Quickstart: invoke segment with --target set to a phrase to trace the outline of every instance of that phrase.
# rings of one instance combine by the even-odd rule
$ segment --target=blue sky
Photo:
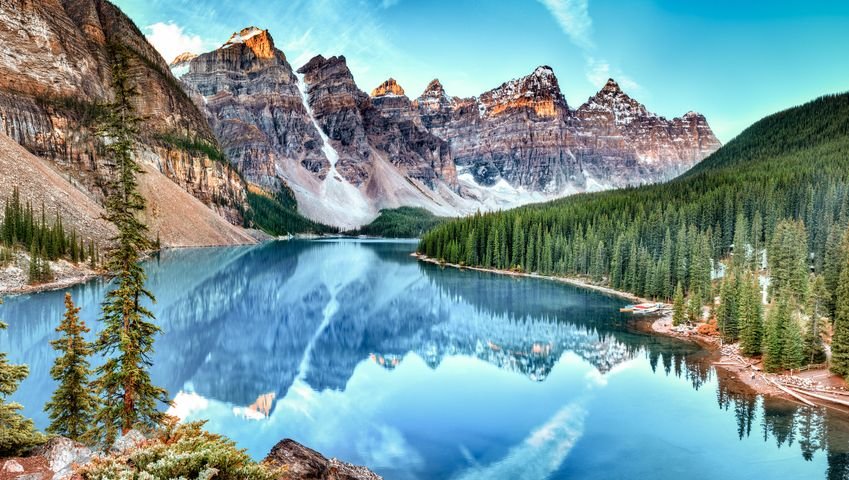
[[[295,69],[318,53],[328,56],[344,54],[360,88],[368,91],[390,76],[396,78],[410,97],[417,97],[432,78],[439,78],[450,95],[473,96],[531,71],[540,64],[553,66],[568,103],[576,108],[599,89],[609,76],[618,80],[623,89],[655,112],[671,117],[693,110],[703,113],[724,143],[760,117],[824,94],[849,91],[849,1],[614,0],[226,0],[112,0],[129,14],[168,60],[184,50],[200,52],[217,48],[235,31],[250,25],[268,29]]]

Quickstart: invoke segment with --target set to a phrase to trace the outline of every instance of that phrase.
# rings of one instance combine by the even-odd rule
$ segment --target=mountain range
[[[552,68],[543,65],[527,75],[472,98],[449,97],[439,80],[433,80],[419,97],[412,100],[392,77],[367,94],[358,87],[344,57],[317,56],[295,71],[268,31],[251,26],[233,34],[220,48],[200,55],[182,54],[171,63],[172,70],[201,111],[205,113],[229,158],[242,170],[247,180],[272,191],[282,187],[292,190],[300,211],[313,220],[350,228],[372,220],[380,209],[407,206],[423,207],[439,215],[453,216],[510,207],[576,193],[663,181],[681,173],[721,146],[702,115],[692,112],[671,121],[652,113],[621,90],[611,78],[601,91],[575,110],[569,108]]]
[[[7,41],[0,59],[0,133],[20,145],[19,162],[43,161],[65,183],[55,188],[83,196],[94,205],[102,205],[112,168],[95,129],[100,108],[111,99],[112,48],[121,43],[130,53],[130,75],[139,93],[136,108],[145,119],[136,154],[145,172],[140,185],[148,203],[145,221],[166,246],[250,243],[255,240],[241,226],[263,225],[261,216],[290,215],[349,230],[372,221],[381,210],[405,206],[422,207],[440,216],[457,216],[536,202],[577,193],[664,181],[681,174],[720,146],[703,116],[692,112],[671,120],[652,113],[621,90],[613,79],[579,108],[569,108],[552,68],[541,66],[528,75],[471,98],[450,97],[437,79],[414,100],[391,78],[367,94],[356,83],[344,56],[317,56],[298,68],[291,65],[268,31],[251,26],[233,34],[220,48],[199,55],[183,54],[168,65],[129,18],[107,0],[35,0],[0,4],[0,32]],[[70,211],[69,194],[42,195],[23,191],[24,200],[43,202],[47,211]],[[2,180],[8,184],[38,184],[41,178],[32,167]],[[69,224],[84,232],[86,221]]]

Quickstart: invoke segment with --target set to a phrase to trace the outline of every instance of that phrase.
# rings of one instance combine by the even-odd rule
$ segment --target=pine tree
[[[739,336],[738,309],[738,299],[739,287],[736,273],[726,271],[726,275],[723,279],[720,290],[720,304],[717,313],[717,326],[725,342],[734,342]]]
[[[783,220],[778,223],[769,252],[769,261],[771,273],[770,291],[772,295],[786,289],[796,300],[805,301],[807,289],[807,280],[809,274],[807,260],[808,253],[807,244],[807,236],[803,224],[799,221]]]
[[[757,277],[750,274],[742,281],[740,298],[738,304],[738,316],[740,320],[740,349],[743,354],[752,356],[759,355],[762,351],[763,335],[763,312],[761,304],[761,297]]]
[[[686,306],[684,302],[683,289],[681,283],[679,282],[676,287],[673,297],[673,313],[672,322],[674,326],[680,325],[686,321],[686,311],[685,313]]]
[[[829,294],[825,287],[825,282],[822,275],[817,275],[811,283],[810,289],[809,302],[807,309],[808,320],[806,324],[804,335],[804,355],[806,364],[818,364],[826,361],[826,354],[821,332],[821,324],[823,320],[823,314],[826,314]]]
[[[44,409],[49,415],[51,422],[46,431],[53,434],[61,435],[76,441],[85,441],[97,406],[97,399],[89,383],[90,369],[88,358],[92,352],[91,346],[82,336],[89,331],[84,322],[78,316],[80,308],[74,306],[70,292],[65,294],[66,311],[62,321],[55,331],[62,333],[60,339],[50,342],[54,349],[60,352],[51,370],[51,377],[58,382],[58,386]]]
[[[101,405],[95,417],[98,438],[110,443],[119,432],[124,433],[138,424],[149,426],[157,425],[164,416],[158,409],[160,402],[167,402],[167,395],[164,389],[154,386],[148,373],[154,338],[160,329],[152,322],[153,314],[143,305],[147,301],[154,301],[154,297],[145,287],[146,274],[139,264],[142,253],[150,248],[146,226],[138,220],[137,214],[145,209],[144,199],[138,192],[136,176],[142,171],[133,158],[133,149],[140,119],[134,113],[133,98],[136,93],[128,75],[128,51],[123,45],[112,45],[110,49],[113,63],[112,84],[116,99],[108,107],[99,133],[109,140],[107,149],[118,170],[107,201],[107,219],[116,226],[118,234],[113,240],[114,247],[108,252],[106,268],[115,277],[113,289],[107,293],[102,309],[103,328],[95,347],[97,353],[108,358],[96,371],[97,377],[95,385],[101,396]]]
[[[733,263],[736,269],[742,269],[748,262],[748,250],[750,247],[748,239],[749,238],[747,221],[745,216],[742,211],[737,214],[734,228],[733,253]]]
[[[785,342],[786,336],[785,331],[791,319],[789,301],[787,295],[779,293],[776,301],[770,310],[766,321],[763,351],[764,355],[763,360],[764,369],[769,372],[775,372],[782,369],[785,349]]]
[[[88,255],[91,269],[95,269],[96,267],[96,263],[94,247],[94,242],[90,240],[89,244]]]
[[[19,412],[23,406],[14,402],[8,402],[7,398],[15,392],[19,384],[28,374],[28,366],[9,364],[5,353],[0,351],[0,458],[18,455],[44,441],[43,436],[36,431],[32,421],[22,416]],[[0,331],[6,329],[7,325],[0,320]]]
[[[773,372],[782,369],[798,369],[804,362],[804,354],[803,335],[793,294],[787,287],[776,294],[776,301],[770,313],[766,328],[764,351],[764,369]]]
[[[833,227],[829,233],[826,243],[824,257],[823,275],[826,288],[828,292],[833,292],[827,302],[827,311],[830,318],[834,319],[836,304],[836,297],[833,293],[837,291],[838,284],[842,267],[846,262],[847,242],[849,242],[849,235],[845,235],[841,237],[838,227]]]
[[[784,346],[784,350],[782,353],[782,366],[787,369],[799,369],[804,363],[804,347],[802,327],[798,318],[796,315],[791,315],[784,332],[785,337]]]
[[[687,304],[687,318],[690,323],[698,323],[702,321],[702,297],[700,291],[696,290],[691,292]]]
[[[849,263],[845,258],[840,273],[835,296],[835,307],[834,324],[831,348],[832,349],[831,364],[830,368],[832,372],[845,378],[849,375]],[[847,231],[846,238],[849,238],[849,231]]]

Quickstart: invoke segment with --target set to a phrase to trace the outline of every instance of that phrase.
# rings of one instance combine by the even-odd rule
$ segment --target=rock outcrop
[[[319,453],[300,444],[290,439],[285,439],[275,445],[264,461],[271,466],[284,468],[285,473],[283,479],[300,480],[382,480],[382,478],[365,467],[357,466],[334,459],[327,459]]]
[[[54,0],[8,0],[0,3],[0,35],[4,40],[4,49],[0,56],[0,130],[37,156],[50,160],[57,171],[69,178],[97,202],[102,204],[109,175],[109,160],[103,156],[102,142],[95,133],[95,120],[101,105],[112,99],[111,77],[116,45],[120,44],[128,58],[130,79],[140,94],[136,99],[136,108],[145,121],[140,134],[139,155],[161,176],[165,176],[229,222],[240,225],[246,204],[245,186],[236,171],[215,152],[217,142],[204,117],[182,90],[159,55],[129,18],[107,0],[58,1]],[[193,238],[189,244],[209,244],[209,239]]]
[[[474,184],[492,186],[504,179],[510,186],[555,196],[589,190],[596,190],[663,181],[678,175],[717,149],[720,145],[703,116],[692,112],[671,121],[650,112],[644,106],[626,95],[612,79],[599,92],[576,110],[570,109],[560,89],[558,80],[550,67],[541,66],[525,77],[508,82],[475,98],[463,99],[449,97],[438,80],[434,80],[414,103],[425,126],[434,134],[449,142],[455,162]]]
[[[94,452],[86,446],[63,437],[53,437],[45,444],[35,449],[26,456],[0,459],[0,480],[65,480],[82,477],[78,472],[75,476],[76,469],[83,467],[96,458],[106,455],[117,456],[127,455],[148,439],[135,429],[117,439],[107,452]],[[274,446],[263,462],[271,468],[280,468],[283,473],[279,480],[382,480],[382,478],[365,467],[353,465],[333,458],[328,459],[317,452],[289,439],[285,439]]]
[[[95,453],[89,448],[84,445],[64,437],[52,437],[47,443],[37,448],[33,452],[33,456],[44,458],[49,468],[53,473],[52,480],[66,480],[72,478],[75,468],[86,464],[95,458]]]

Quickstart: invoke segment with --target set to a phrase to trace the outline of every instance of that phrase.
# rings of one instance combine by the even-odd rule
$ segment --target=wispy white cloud
[[[537,0],[545,6],[573,43],[581,49],[584,55],[586,66],[586,79],[595,86],[601,87],[610,78],[614,78],[625,90],[640,90],[640,85],[620,70],[614,67],[606,60],[596,56],[596,47],[592,37],[592,19],[589,13],[589,0]]]
[[[204,46],[206,42],[198,35],[194,35],[186,33],[183,27],[172,22],[158,22],[146,27],[148,33],[146,37],[151,44],[156,48],[166,61],[170,62],[178,55],[185,52],[198,53],[202,53]]]
[[[563,31],[568,35],[575,44],[583,48],[588,49],[593,48],[592,34],[592,21],[588,9],[588,0],[538,0],[547,8],[558,23]]]
[[[586,61],[587,65],[586,76],[587,80],[594,85],[600,87],[604,85],[609,78],[614,78],[620,86],[626,91],[631,91],[640,89],[640,85],[635,81],[617,69],[613,68],[608,62],[602,59],[598,59],[591,57],[587,57]]]
[[[389,8],[398,4],[400,0],[382,0],[381,4],[383,8]]]

